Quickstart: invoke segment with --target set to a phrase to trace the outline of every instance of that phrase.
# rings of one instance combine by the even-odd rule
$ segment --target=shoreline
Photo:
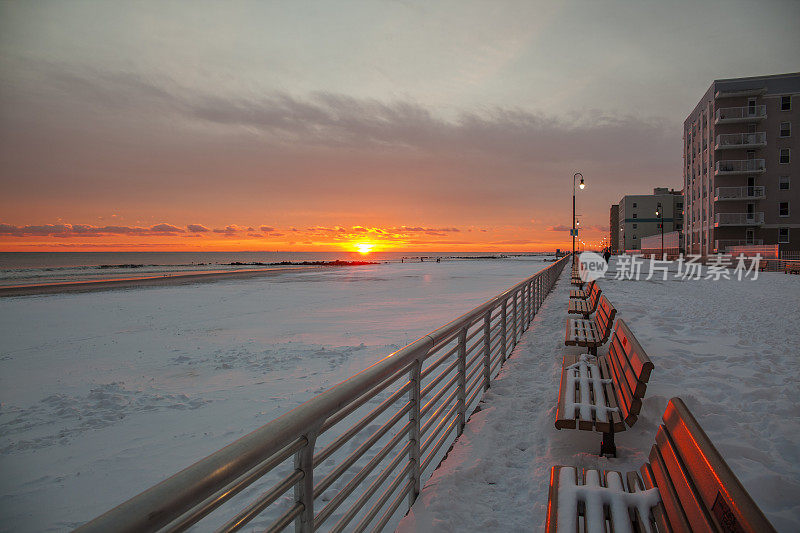
[[[291,267],[285,266],[270,268],[227,271],[193,272],[154,276],[130,277],[111,280],[89,280],[13,286],[0,286],[0,297],[25,296],[85,292],[90,292],[115,289],[182,285],[201,282],[211,282],[226,279],[245,279],[292,271],[305,271],[327,267],[319,265],[304,265]]]

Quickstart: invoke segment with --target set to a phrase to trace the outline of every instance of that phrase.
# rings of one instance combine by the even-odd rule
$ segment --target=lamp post
[[[664,236],[663,213],[662,205],[659,201],[657,204],[656,216],[659,217],[661,233],[661,259],[664,260]]]
[[[576,191],[575,189],[577,177],[580,176],[580,188],[582,191],[585,187],[584,178],[580,172],[576,172],[573,177],[573,190],[572,231],[572,243],[573,263],[574,261],[575,248],[576,230],[576,217],[575,213],[576,197]]]

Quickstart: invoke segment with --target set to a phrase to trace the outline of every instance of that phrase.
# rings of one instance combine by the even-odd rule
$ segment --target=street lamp
[[[659,217],[661,233],[661,259],[665,258],[664,257],[664,235],[663,212],[662,205],[659,201],[657,204],[656,216]]]
[[[576,230],[576,225],[575,204],[576,200],[575,189],[577,177],[580,176],[580,189],[583,190],[585,186],[584,178],[580,172],[576,172],[573,177],[573,195],[572,232],[572,243],[573,263],[574,261],[575,248]]]

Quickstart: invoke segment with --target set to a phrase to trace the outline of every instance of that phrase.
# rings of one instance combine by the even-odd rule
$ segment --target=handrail
[[[558,278],[569,256],[564,257],[444,326],[420,338],[283,415],[132,498],[77,529],[81,532],[183,531],[216,509],[250,484],[266,477],[275,484],[258,500],[250,504],[222,529],[230,532],[240,528],[265,509],[280,502],[280,496],[294,487],[289,508],[276,518],[268,530],[280,530],[294,521],[296,531],[312,531],[328,518],[339,519],[333,530],[340,530],[360,516],[357,529],[369,526],[370,521],[383,511],[378,526],[385,524],[399,507],[398,501],[407,495],[409,507],[419,492],[423,475],[429,475],[454,427],[459,436],[481,389],[488,389],[492,378],[525,331]],[[360,492],[348,486],[353,496],[322,500],[341,505],[358,498],[340,517],[330,507],[315,516],[314,499],[346,487],[339,476],[357,467],[337,468],[344,463],[351,465],[364,458],[369,463],[354,475],[364,487]],[[467,363],[466,342],[471,329],[484,337],[475,357]],[[365,507],[371,500],[362,491],[376,492],[397,471],[397,475],[375,504]],[[410,440],[393,455],[389,454],[399,441],[394,428]],[[441,366],[441,371],[423,373],[423,366],[429,363]],[[372,472],[385,457],[389,466],[373,475]],[[479,376],[472,382],[482,385],[468,391],[468,376]],[[324,436],[332,448],[314,446]],[[369,412],[371,398],[382,401]],[[429,445],[439,437],[432,449],[423,448],[423,441]],[[443,356],[431,357],[450,345]],[[399,486],[402,490],[394,499],[390,498]],[[454,393],[443,394],[455,384]],[[500,340],[491,345],[500,332]]]

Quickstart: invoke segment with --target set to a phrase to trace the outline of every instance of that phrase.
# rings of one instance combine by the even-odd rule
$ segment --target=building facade
[[[683,145],[683,172],[685,199],[684,222],[684,241],[687,253],[704,254],[721,253],[732,246],[779,244],[782,250],[800,250],[800,179],[796,170],[800,165],[796,160],[800,155],[798,112],[800,88],[800,73],[770,76],[715,80],[684,122]]]
[[[620,252],[619,243],[619,205],[615,204],[610,207],[609,242],[609,246],[612,253],[616,254]]]
[[[652,195],[626,195],[618,203],[618,221],[616,227],[618,242],[618,251],[622,252],[626,250],[641,250],[641,238],[662,233],[661,223],[665,224],[662,230],[666,233],[683,230],[683,219],[684,201],[682,192],[663,188],[655,188]],[[661,210],[657,209],[660,204]]]

